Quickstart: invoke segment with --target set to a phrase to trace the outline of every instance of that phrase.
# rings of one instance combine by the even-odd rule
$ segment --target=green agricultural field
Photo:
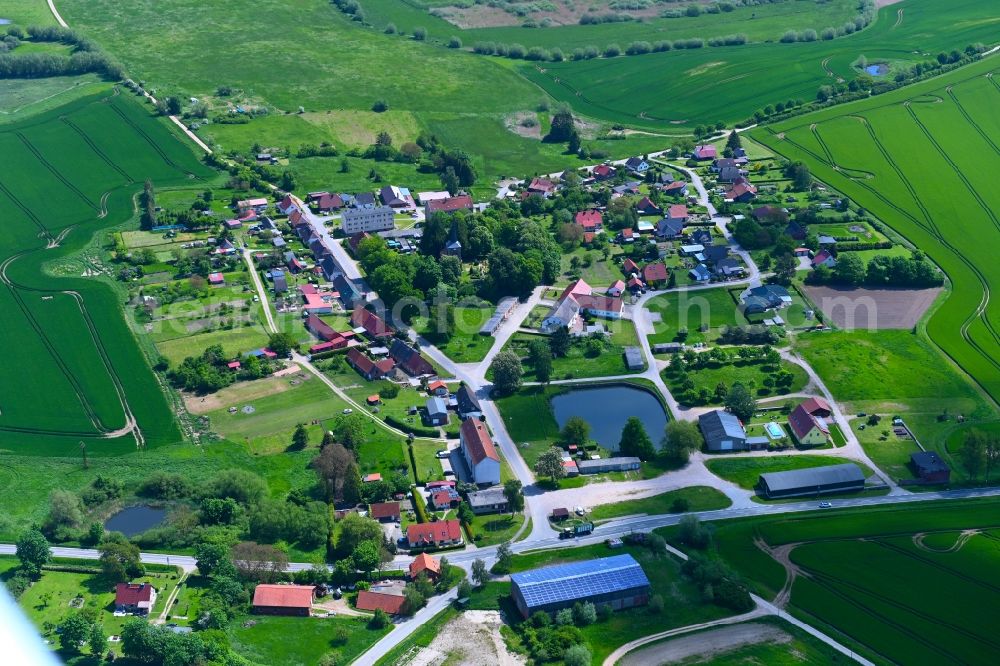
[[[1000,520],[1000,500],[986,499],[839,510],[717,523],[715,531],[716,554],[728,560],[769,599],[785,584],[784,570],[754,542],[758,539],[769,547],[791,546],[790,560],[803,569],[791,588],[790,609],[825,632],[859,647],[863,656],[898,663],[929,664],[944,663],[988,663],[997,647],[987,619],[1000,597],[995,581],[1000,565],[1000,549],[996,547]],[[934,604],[926,601],[933,594]]]
[[[995,43],[995,27],[978,0],[958,0],[947,4],[948,21],[941,21],[941,0],[907,0],[902,14],[897,6],[882,7],[874,24],[860,33],[830,41],[783,43],[757,43],[741,46],[678,50],[641,56],[547,63],[542,68],[530,63],[519,65],[518,71],[560,101],[567,101],[580,113],[611,121],[652,128],[688,129],[700,123],[741,121],[763,106],[792,99],[813,100],[819,87],[830,82],[832,75],[850,80],[857,73],[851,64],[862,54],[871,62],[886,61],[908,65],[976,42]]]
[[[1000,165],[1000,149],[993,138],[1000,129],[993,107],[1000,98],[1000,87],[986,76],[997,70],[997,59],[989,58],[943,76],[857,104],[840,106],[754,132],[755,137],[788,159],[805,159],[812,167],[813,173],[874,214],[926,252],[947,273],[953,288],[944,303],[933,312],[926,324],[926,335],[995,399],[1000,395],[1000,361],[996,355],[1000,309],[990,295],[997,286],[997,271],[991,270],[1000,227],[995,211],[1000,207],[1000,198],[986,173]],[[952,395],[922,376],[919,385],[935,388],[935,396]],[[895,374],[893,380],[894,398],[902,397],[895,384],[914,382]],[[862,396],[837,395],[848,400]]]
[[[0,151],[7,157],[0,169],[0,215],[4,216],[0,309],[10,316],[0,336],[5,348],[18,350],[0,369],[0,385],[20,387],[0,398],[0,446],[37,454],[72,454],[83,440],[92,456],[129,450],[141,442],[153,447],[181,439],[159,386],[124,321],[119,299],[110,288],[93,278],[65,277],[55,281],[43,273],[43,264],[68,256],[88,244],[93,234],[133,216],[132,196],[147,178],[164,185],[196,184],[212,174],[196,160],[192,149],[142,106],[126,96],[102,94],[81,98],[57,109],[0,127]],[[131,434],[133,421],[138,424],[138,435]]]
[[[841,464],[852,461],[830,456],[810,455],[773,455],[775,456],[711,459],[705,463],[711,472],[746,489],[753,489],[758,482],[760,474]],[[858,463],[867,476],[872,473],[865,466]]]
[[[291,666],[310,666],[317,663],[328,652],[337,652],[342,660],[334,663],[347,663],[366,650],[390,629],[369,629],[366,618],[307,618],[285,617],[255,617],[251,626],[244,626],[245,620],[239,620],[228,628],[227,633],[234,651],[255,663],[280,664]],[[348,639],[342,644],[333,637],[338,627],[346,627]]]

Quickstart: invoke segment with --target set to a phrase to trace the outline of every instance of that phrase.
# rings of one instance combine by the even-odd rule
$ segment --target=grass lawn
[[[483,360],[494,344],[494,337],[479,334],[479,329],[493,314],[494,308],[467,308],[459,307],[454,309],[455,319],[455,333],[446,339],[429,331],[429,319],[417,318],[413,324],[415,330],[438,348],[456,363],[478,362]]]
[[[748,490],[753,490],[759,479],[760,474],[840,464],[852,461],[828,456],[808,455],[777,455],[740,458],[732,458],[710,459],[705,463],[711,472]],[[867,476],[872,472],[857,462]]]
[[[114,583],[99,573],[82,573],[44,570],[41,578],[23,594],[18,603],[45,638],[56,644],[58,639],[54,629],[74,609],[96,613],[97,619],[107,635],[118,635],[129,617],[114,617]],[[150,572],[136,581],[148,582],[156,588],[158,595],[151,617],[158,617],[163,610],[166,600],[176,585],[179,575],[176,571],[168,572]],[[72,565],[91,564],[97,569],[97,562],[75,561]],[[78,597],[83,600],[70,605]]]
[[[412,447],[413,454],[416,465],[416,475],[419,482],[424,482],[436,480],[443,480],[443,469],[440,461],[436,456],[436,452],[445,448],[443,443],[439,443],[423,440],[414,440]]]
[[[194,335],[178,332],[178,336],[156,341],[157,350],[175,366],[188,357],[201,355],[207,347],[218,344],[222,345],[226,356],[235,357],[239,354],[266,346],[268,339],[268,335],[262,324],[255,323],[251,326],[234,328],[229,330],[222,329]]]
[[[622,254],[618,246],[612,245],[612,253],[608,260],[604,259],[602,252],[584,247],[575,248],[572,252],[564,253],[561,260],[561,274],[553,286],[564,287],[577,278],[583,279],[597,292],[602,292],[617,280],[624,279],[621,269],[620,255]],[[572,268],[571,263],[575,257],[580,263],[577,269]],[[606,234],[613,236],[614,232],[606,231]]]
[[[726,508],[731,505],[730,500],[716,489],[704,486],[693,486],[645,498],[595,506],[591,508],[588,518],[597,521],[601,521],[638,514],[658,515],[677,512],[675,502],[687,502],[687,511],[707,511]]]
[[[610,334],[606,339],[604,349],[596,353],[588,351],[585,338],[575,338],[566,356],[553,358],[552,379],[567,379],[622,375],[634,373],[626,368],[623,354],[625,346],[638,346],[638,340],[634,324],[628,320],[611,320],[595,319],[595,323],[601,323]],[[534,369],[525,359],[528,353],[528,345],[533,340],[548,341],[548,336],[537,335],[525,333],[516,333],[510,338],[506,348],[515,351],[522,359],[525,381],[535,381]]]
[[[474,544],[478,547],[488,546],[510,541],[524,522],[525,518],[524,514],[492,514],[488,515],[476,515],[472,523],[477,538]]]
[[[651,344],[670,342],[682,340],[678,334],[681,329],[687,329],[687,336],[683,340],[689,343],[712,341],[717,338],[723,326],[745,325],[746,321],[739,311],[736,303],[728,289],[721,287],[717,289],[700,290],[693,292],[678,292],[661,295],[647,301],[646,307],[654,317],[658,314],[661,320],[654,325],[655,334],[648,336]],[[708,330],[702,331],[702,326]]]
[[[525,319],[522,325],[527,328],[538,328],[542,323],[547,314],[551,310],[551,306],[537,305],[531,311]]]
[[[609,620],[582,628],[583,633],[591,647],[594,663],[600,663],[617,647],[636,638],[667,629],[705,621],[732,614],[727,610],[711,604],[703,603],[695,586],[681,576],[679,562],[667,554],[655,554],[647,548],[627,545],[613,550],[601,543],[585,547],[533,552],[514,556],[513,571],[521,571],[558,564],[628,553],[640,563],[652,586],[652,594],[662,596],[666,602],[666,609],[663,614],[654,614],[644,607],[615,612]]]
[[[341,412],[347,404],[335,395],[327,386],[311,375],[300,372],[299,375],[257,380],[265,382],[264,387],[271,387],[273,391],[247,398],[236,391],[234,395],[223,392],[222,403],[219,408],[206,413],[213,429],[232,441],[241,441],[247,444],[249,450],[257,454],[272,454],[284,451],[291,444],[291,433],[298,423],[306,424],[310,431],[310,441],[317,445],[322,437],[320,421],[332,418]],[[243,407],[253,407],[253,413],[244,413]],[[233,414],[229,410],[233,407],[237,408]],[[245,389],[236,384],[237,389]],[[250,386],[246,390],[257,388]]]
[[[878,426],[866,426],[864,430],[860,430],[858,426],[865,423],[867,419],[862,418],[850,420],[851,428],[867,454],[876,465],[894,479],[911,479],[916,478],[909,465],[910,454],[921,450],[912,439],[902,439],[893,434],[891,424],[883,420]],[[882,440],[882,430],[889,430],[888,439]],[[957,470],[952,470],[953,478],[961,472]]]
[[[313,666],[328,652],[338,652],[343,661],[338,663],[348,663],[368,648],[389,631],[391,627],[379,630],[369,628],[367,620],[360,618],[312,618],[255,616],[249,620],[245,618],[237,620],[226,630],[233,648],[237,653],[254,662],[268,664],[281,664],[289,666]],[[343,644],[335,640],[334,632],[339,626],[347,629],[347,640]]]

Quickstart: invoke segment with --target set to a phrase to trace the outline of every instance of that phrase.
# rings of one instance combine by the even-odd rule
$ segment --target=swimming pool
[[[778,423],[774,422],[768,422],[764,427],[768,435],[772,439],[782,439],[785,435],[784,431]]]

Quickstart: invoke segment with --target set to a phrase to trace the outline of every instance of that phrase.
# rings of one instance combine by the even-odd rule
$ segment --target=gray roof
[[[447,406],[445,401],[440,397],[434,396],[427,399],[426,407],[429,415],[433,416],[447,413]]]
[[[643,355],[639,347],[630,346],[625,348],[624,352],[627,365],[630,367],[640,367],[645,365]]]
[[[784,491],[838,484],[856,482],[864,483],[865,478],[864,474],[858,465],[850,463],[827,466],[760,474],[761,481],[765,483],[770,492]]]
[[[935,451],[922,451],[920,452],[911,453],[911,462],[922,471],[928,473],[949,471],[949,467],[940,457]]]
[[[477,507],[506,504],[508,501],[503,491],[503,487],[495,487],[484,490],[468,493],[468,501],[471,507]]]
[[[693,278],[697,280],[707,280],[711,278],[711,273],[707,267],[703,264],[699,263],[699,264],[689,271]]]
[[[463,413],[481,412],[482,408],[474,391],[469,388],[467,384],[462,384],[457,392],[456,399],[459,412]]]
[[[656,234],[662,236],[675,236],[681,233],[684,227],[684,221],[677,219],[664,218],[657,222]]]
[[[727,439],[745,441],[746,433],[739,420],[735,415],[721,410],[715,410],[702,414],[699,418],[699,426],[711,450],[713,442],[719,442]]]
[[[594,469],[606,469],[610,467],[635,468],[641,466],[641,460],[637,457],[612,457],[593,460],[581,460],[577,462],[577,466],[581,473]]]
[[[520,592],[529,608],[558,604],[594,596],[641,588],[648,588],[650,583],[641,567],[630,554],[615,556],[537,569],[511,575],[511,581]]]

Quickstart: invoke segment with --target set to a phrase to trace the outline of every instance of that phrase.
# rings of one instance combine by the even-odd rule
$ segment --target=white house
[[[495,485],[500,483],[500,460],[496,449],[485,424],[477,419],[470,418],[463,421],[460,431],[460,448],[467,465],[471,472],[473,481],[477,484],[484,485]]]
[[[341,215],[341,227],[344,234],[349,236],[359,233],[385,231],[393,229],[395,222],[395,210],[387,205],[373,208],[353,208],[345,210]]]

